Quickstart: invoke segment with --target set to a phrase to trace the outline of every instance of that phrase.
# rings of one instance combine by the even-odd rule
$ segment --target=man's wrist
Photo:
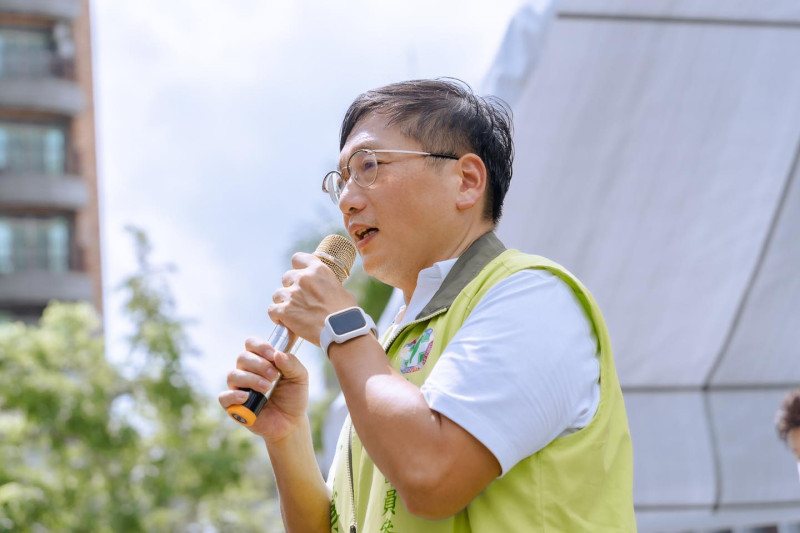
[[[353,339],[367,335],[371,333],[377,337],[377,328],[372,318],[359,307],[352,307],[331,314],[327,316],[320,336],[320,347],[327,356],[330,347],[334,344],[343,344]]]
[[[311,437],[311,424],[307,414],[297,418],[293,427],[284,434],[279,436],[269,436],[262,434],[258,435],[263,439],[269,453],[285,453],[288,451],[296,451],[301,444]]]

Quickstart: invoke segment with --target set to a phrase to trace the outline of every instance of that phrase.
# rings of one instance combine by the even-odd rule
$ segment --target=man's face
[[[392,153],[379,155],[377,180],[369,187],[363,188],[350,179],[343,191],[339,204],[346,229],[356,244],[366,272],[384,282],[407,291],[415,287],[418,271],[446,258],[458,229],[457,211],[454,200],[458,187],[457,175],[453,172],[457,161],[444,160],[435,165],[425,156]],[[385,116],[373,114],[361,120],[352,131],[340,154],[339,167],[344,168],[351,154],[359,149],[428,151],[420,143],[402,134],[398,127],[387,127]]]

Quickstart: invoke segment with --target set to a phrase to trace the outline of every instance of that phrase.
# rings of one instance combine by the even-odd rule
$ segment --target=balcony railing
[[[88,205],[90,198],[90,192],[86,182],[75,175],[64,175],[60,176],[29,174],[10,174],[4,175],[0,172],[0,211],[10,209],[14,210],[21,209],[65,210],[73,213],[79,211]]]
[[[73,301],[82,300],[91,300],[93,296],[92,280],[87,273],[78,271],[54,272],[42,270],[21,271],[8,274],[0,274],[0,306],[8,306],[13,308],[28,307],[44,307],[48,301],[55,300]]]
[[[14,254],[10,254],[0,253],[0,273],[7,274],[14,272],[33,270],[41,270],[57,272],[62,272],[68,270],[68,253],[53,253],[47,250],[26,249]]]
[[[72,270],[80,270],[78,263],[78,254],[71,254],[69,250],[51,250],[43,248],[30,248],[21,250],[15,250],[13,254],[6,251],[0,251],[0,275],[23,272],[39,271],[54,272],[66,272]]]
[[[6,156],[4,164],[0,165],[0,178],[4,175],[27,174],[55,175],[55,176],[67,174],[72,175],[80,175],[80,161],[78,153],[73,150],[67,150],[65,154],[52,154],[38,147],[27,149],[15,149]]]
[[[54,19],[65,20],[74,20],[79,17],[81,10],[80,0],[0,0],[0,11],[11,13],[16,13],[32,15],[39,15]]]
[[[0,55],[0,79],[23,79],[54,78],[70,80],[75,80],[75,73],[74,60],[60,57],[55,53],[49,50],[27,49],[4,50]]]

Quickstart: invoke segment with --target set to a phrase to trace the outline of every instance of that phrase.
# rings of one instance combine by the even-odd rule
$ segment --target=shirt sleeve
[[[475,437],[494,454],[501,466],[503,475],[521,460],[539,450],[558,437],[575,431],[590,422],[599,401],[597,342],[591,323],[570,287],[551,272],[536,269],[518,272],[493,286],[474,309],[442,354],[421,390],[430,408],[448,417]]]

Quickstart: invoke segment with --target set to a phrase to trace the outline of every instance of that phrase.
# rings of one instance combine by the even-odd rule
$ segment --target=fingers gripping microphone
[[[340,235],[334,234],[324,238],[315,250],[314,255],[330,268],[342,284],[348,276],[356,258],[356,248],[352,241]],[[255,422],[256,418],[274,391],[281,377],[280,375],[272,386],[265,394],[248,388],[249,396],[243,404],[230,406],[227,411],[234,420],[246,426],[252,426]],[[299,339],[290,347],[288,346],[290,333],[285,327],[278,325],[273,331],[268,341],[275,349],[282,352],[295,354],[303,339]]]

